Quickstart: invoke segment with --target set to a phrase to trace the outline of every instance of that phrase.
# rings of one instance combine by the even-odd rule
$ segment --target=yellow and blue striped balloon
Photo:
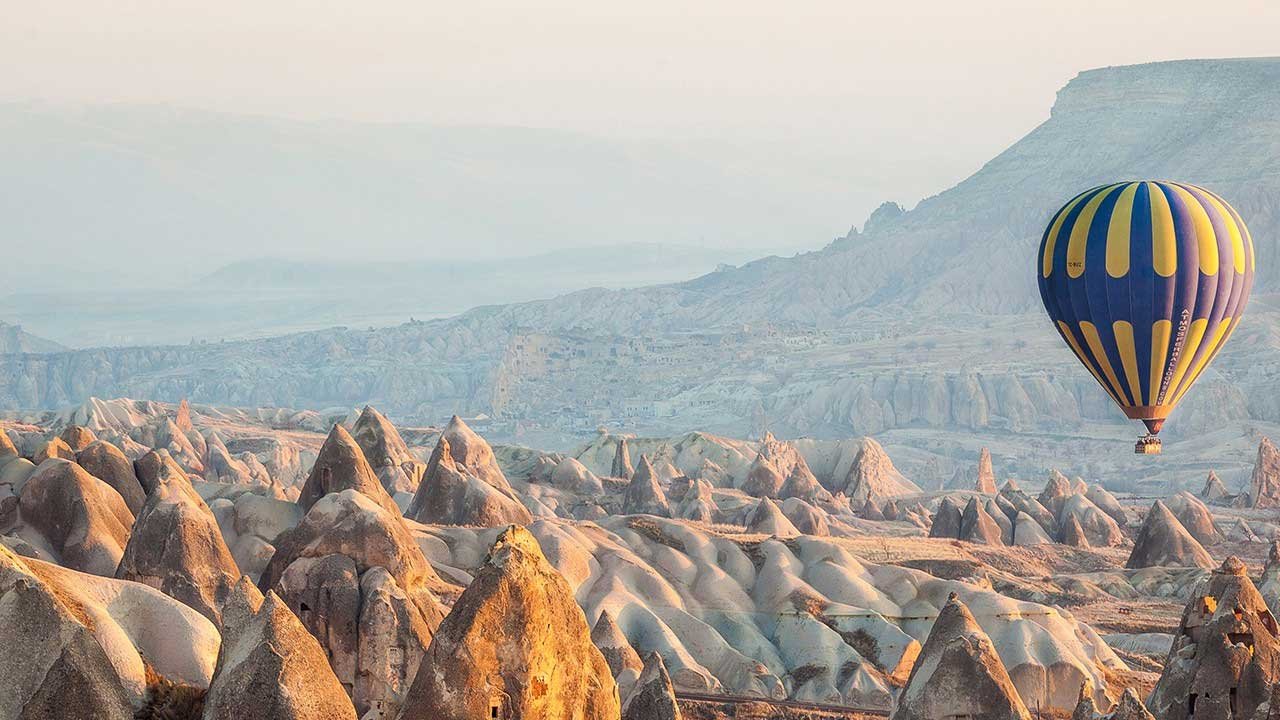
[[[1220,350],[1241,320],[1255,275],[1255,256],[1251,236],[1239,214],[1219,196],[1199,186],[1166,181],[1134,181],[1097,186],[1075,197],[1054,215],[1043,235],[1036,270],[1044,306],[1063,340],[1130,419],[1143,420],[1153,435]]]

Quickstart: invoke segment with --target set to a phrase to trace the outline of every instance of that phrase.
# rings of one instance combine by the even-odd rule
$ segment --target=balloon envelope
[[[1136,181],[1097,186],[1075,197],[1053,216],[1042,239],[1036,270],[1044,306],[1062,339],[1129,418],[1143,420],[1154,433],[1221,349],[1242,317],[1254,278],[1255,258],[1252,240],[1240,215],[1216,194],[1194,185],[1164,181]]]

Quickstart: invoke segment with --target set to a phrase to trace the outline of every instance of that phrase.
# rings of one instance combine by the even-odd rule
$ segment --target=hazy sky
[[[928,131],[982,143],[1011,140],[1044,116],[1054,90],[1082,68],[1176,58],[1280,54],[1280,4],[1270,0],[1125,2],[989,0],[911,2],[700,0],[497,2],[278,0],[42,0],[36,3],[8,0],[0,30],[0,93],[10,98],[170,103],[244,112],[538,126],[625,132],[736,134],[811,132],[833,137],[859,135],[900,140]]]
[[[607,135],[772,143],[840,183],[855,175],[848,208],[833,208],[830,228],[789,239],[797,247],[817,247],[863,217],[873,201],[891,197],[909,205],[956,182],[1046,118],[1055,92],[1081,69],[1170,58],[1280,55],[1280,3],[1273,0],[1205,0],[1029,2],[1025,0],[833,1],[676,0],[535,2],[400,0],[74,0],[0,0],[0,99],[164,104],[308,119],[325,118],[562,128]]]

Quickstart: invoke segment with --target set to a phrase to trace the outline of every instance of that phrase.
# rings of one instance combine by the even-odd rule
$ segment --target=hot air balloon
[[[1165,181],[1134,181],[1104,185],[1087,190],[1071,200],[1052,217],[1041,241],[1036,270],[1041,296],[1048,315],[1065,343],[1129,419],[1143,420],[1149,433],[1135,445],[1135,453],[1160,453],[1159,432],[1165,420],[1218,353],[1241,320],[1255,275],[1255,254],[1251,237],[1240,215],[1216,193],[1194,185]]]

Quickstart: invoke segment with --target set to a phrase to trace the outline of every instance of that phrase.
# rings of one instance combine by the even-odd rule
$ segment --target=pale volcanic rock
[[[1273,615],[1280,609],[1280,540],[1273,540],[1270,546],[1267,560],[1257,588],[1267,604]]]
[[[66,426],[58,436],[74,453],[78,453],[98,439],[93,432],[89,429],[79,425],[72,424]]]
[[[953,593],[936,619],[892,714],[892,720],[944,720],[961,716],[982,720],[1030,720],[1030,715],[991,640],[979,626],[966,606]]]
[[[1200,496],[1202,500],[1208,503],[1219,503],[1228,500],[1231,496],[1222,482],[1214,470],[1210,470],[1206,478],[1205,484],[1201,492]]]
[[[32,461],[35,465],[39,466],[47,460],[53,458],[57,458],[67,460],[74,462],[76,459],[76,454],[66,442],[57,436],[49,440],[36,451],[32,457]]]
[[[959,539],[961,532],[963,517],[962,509],[949,496],[942,499],[934,516],[930,529],[929,538],[944,538]]]
[[[886,498],[919,493],[920,489],[898,471],[881,445],[870,437],[864,437],[847,476],[837,489],[842,490],[852,501],[860,503],[871,497]]]
[[[867,498],[864,502],[859,514],[862,519],[873,521],[883,521],[886,519],[880,506],[874,498]]]
[[[1048,480],[1038,499],[1041,504],[1056,514],[1060,505],[1060,501],[1072,494],[1071,481],[1057,469],[1050,471]]]
[[[671,513],[668,501],[655,475],[655,470],[646,455],[641,455],[639,464],[625,489],[622,509],[625,514],[648,514],[663,517],[669,517]]]
[[[364,494],[392,514],[399,515],[400,509],[389,496],[355,440],[341,424],[335,424],[321,448],[298,498],[298,504],[308,511],[318,501],[327,495],[351,489]]]
[[[118,492],[132,513],[137,514],[145,503],[146,495],[136,475],[133,463],[114,445],[102,440],[96,440],[78,452],[77,461],[88,473],[106,483]]]
[[[225,541],[214,515],[185,478],[173,477],[163,482],[149,495],[133,526],[131,534],[115,574],[117,578],[139,582],[152,587],[195,609],[217,625],[222,625],[222,608],[232,597],[238,584],[241,573]]]
[[[622,714],[623,720],[682,720],[682,715],[676,700],[674,686],[659,653],[650,652],[645,658],[643,670],[624,703]]]
[[[1132,687],[1125,688],[1121,698],[1109,712],[1100,712],[1089,687],[1082,687],[1080,700],[1071,716],[1071,720],[1154,720],[1154,716],[1149,712]]]
[[[1004,534],[1001,527],[977,498],[972,498],[966,507],[962,515],[958,538],[970,542],[987,545],[1004,545]]]
[[[712,522],[716,516],[717,506],[714,500],[713,486],[707,481],[701,479],[691,480],[690,486],[674,509],[675,516],[684,519],[699,522]]]
[[[1104,488],[1101,484],[1096,483],[1088,487],[1085,497],[1114,520],[1122,530],[1128,523],[1128,517],[1123,507],[1114,495]]]
[[[776,497],[783,484],[785,479],[775,466],[762,453],[757,456],[739,489],[751,496],[758,497]],[[646,460],[642,455],[642,463]]]
[[[260,578],[259,589],[276,591],[326,650],[334,673],[352,696],[357,712],[363,714],[376,707],[394,715],[444,612],[433,591],[445,587],[409,533],[402,519],[360,492],[352,489],[326,496],[316,503],[297,526],[284,532],[274,541],[277,549]]]
[[[1147,703],[1151,713],[1161,720],[1223,720],[1253,717],[1256,710],[1271,699],[1271,686],[1280,680],[1280,640],[1275,619],[1248,577],[1245,566],[1236,557],[1229,557],[1193,593],[1185,609],[1162,673]]]
[[[144,491],[149,494],[162,485],[174,479],[187,479],[186,473],[171,456],[167,450],[152,450],[134,462],[135,474]]]
[[[6,547],[0,546],[0,641],[5,649],[0,655],[0,677],[4,678],[0,693],[0,717],[22,720],[130,720],[134,717],[131,701],[109,657],[87,626],[89,618],[76,615],[49,586],[27,568],[26,564]]]
[[[619,439],[610,470],[610,476],[629,480],[634,471],[631,461],[626,437]]]
[[[1167,501],[1166,505],[1187,531],[1198,541],[1203,545],[1212,545],[1222,542],[1224,538],[1216,526],[1212,515],[1204,503],[1188,492],[1182,490]]]
[[[464,720],[489,716],[492,700],[500,700],[499,717],[592,720],[614,720],[621,712],[618,690],[607,661],[591,641],[590,631],[568,583],[546,560],[537,540],[525,529],[514,526],[503,532],[435,635],[400,714],[401,719]]]
[[[134,519],[120,494],[104,482],[90,475],[76,463],[56,458],[47,460],[36,468],[23,487],[19,500],[19,512],[24,521],[41,533],[65,566],[93,574],[108,576],[114,575],[129,538]]]
[[[800,532],[807,535],[826,536],[831,534],[830,524],[824,511],[799,498],[789,498],[783,502],[781,508],[783,513]]]
[[[394,495],[399,492],[415,493],[427,466],[410,452],[407,445],[393,424],[372,406],[366,405],[351,429],[352,435],[389,494]]]
[[[509,488],[503,477],[501,485],[508,488],[505,492],[498,486],[485,481],[472,472],[472,468],[458,461],[450,439],[446,436],[441,436],[432,454],[421,482],[405,513],[406,517],[425,523],[494,527],[513,523],[526,524],[532,521],[532,515]],[[473,440],[471,455],[477,455]]]
[[[1036,499],[1009,481],[1004,486],[997,497],[998,500],[1005,502],[1013,509],[1015,515],[1019,512],[1025,513],[1037,521],[1047,532],[1052,533],[1057,526],[1057,521],[1053,514]]]
[[[976,475],[975,485],[973,489],[980,493],[991,495],[996,494],[997,490],[996,480],[992,462],[991,454],[987,448],[983,447],[980,452]]]
[[[357,717],[351,701],[328,664],[324,650],[275,593],[269,592],[264,599],[254,602],[245,599],[228,606],[217,670],[205,698],[202,720],[353,720]]]
[[[1126,564],[1131,569],[1159,566],[1214,568],[1215,564],[1210,556],[1201,545],[1183,526],[1163,502],[1157,500],[1151,508],[1135,541],[1135,546]]]
[[[577,494],[595,497],[604,493],[602,481],[574,457],[566,457],[557,464],[550,477],[551,485]]]
[[[449,451],[455,461],[468,469],[470,473],[507,495],[512,495],[511,487],[497,462],[491,447],[484,439],[473,431],[462,419],[455,415],[442,433],[441,438],[447,440]]]
[[[219,433],[211,431],[206,438],[206,460],[203,474],[205,479],[211,482],[235,484],[247,484],[253,482],[254,478],[246,464],[238,458],[233,456],[226,446]]]
[[[810,502],[829,502],[832,496],[819,482],[812,472],[801,458],[788,475],[778,492],[778,498],[783,500],[798,499]]]
[[[781,538],[794,537],[801,534],[771,498],[761,498],[747,520],[746,528],[748,532],[764,534]]]
[[[1259,445],[1255,462],[1251,477],[1249,497],[1251,507],[1258,508],[1280,507],[1280,452],[1268,437],[1263,437]]]
[[[1019,512],[1014,523],[1012,544],[1016,546],[1025,546],[1052,543],[1052,539],[1040,524],[1033,518],[1024,512]]]
[[[609,667],[611,673],[619,687],[620,697],[628,696],[645,666],[638,655],[609,612],[606,610],[601,612],[599,617],[591,632],[591,641],[601,653]]]
[[[1060,527],[1065,525],[1069,518],[1074,518],[1079,524],[1092,547],[1110,547],[1119,545],[1124,542],[1124,534],[1116,520],[1092,503],[1085,494],[1073,494],[1053,500],[1058,506],[1057,522]]]
[[[0,427],[0,458],[11,457],[15,457],[19,455],[17,448],[4,430]]]
[[[1059,534],[1059,542],[1072,547],[1085,548],[1091,547],[1089,540],[1076,516],[1072,515],[1067,517],[1066,521],[1062,524]]]

